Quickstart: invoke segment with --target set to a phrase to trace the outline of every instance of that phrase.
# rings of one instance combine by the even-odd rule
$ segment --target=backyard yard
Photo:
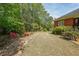
[[[15,3],[17,4],[13,3],[15,4],[0,4],[0,55],[3,56],[8,56],[6,55],[11,56],[17,55],[20,56],[18,55],[25,56],[54,56],[54,55],[58,56],[62,55],[61,56],[65,55],[66,56],[75,55],[79,55],[79,45],[78,45],[73,42],[75,42],[79,44],[79,8],[68,14],[66,14],[63,18],[63,16],[59,18],[54,18],[53,14],[57,9],[54,11],[52,9],[46,8],[48,6],[46,5],[51,6],[52,8],[53,4],[51,5],[51,4],[33,3],[24,3],[26,4],[20,3],[21,4]],[[50,12],[52,13],[49,13],[47,9],[51,10]],[[65,10],[60,9],[63,11]],[[59,11],[58,9],[57,13]],[[63,6],[62,3],[61,5]],[[59,14],[61,14],[60,12]],[[68,16],[69,15],[71,16]]]
[[[35,56],[33,55],[38,56],[54,56],[52,55],[61,56],[65,56],[63,55],[67,56],[74,55],[79,55],[79,45],[74,44],[72,41],[67,40],[63,39],[60,35],[53,35],[48,32],[37,32],[33,33],[33,35],[29,36],[28,40],[29,40],[27,44],[25,45],[24,50],[22,54],[24,56]]]

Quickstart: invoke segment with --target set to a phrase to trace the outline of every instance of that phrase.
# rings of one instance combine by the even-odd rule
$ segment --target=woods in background
[[[51,24],[53,19],[47,12],[46,10],[45,12],[45,9],[42,4],[38,3],[40,4],[32,3],[28,3],[26,4],[0,4],[0,30],[3,34],[3,32],[6,33],[12,32],[16,32],[20,34],[26,31],[28,32],[29,31],[48,31],[52,28],[52,24]]]

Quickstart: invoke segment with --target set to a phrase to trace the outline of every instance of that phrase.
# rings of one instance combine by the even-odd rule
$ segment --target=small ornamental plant
[[[29,36],[30,34],[30,32],[26,32],[25,31],[24,36]]]
[[[17,33],[15,32],[10,32],[10,37],[12,38],[16,38],[17,37]]]

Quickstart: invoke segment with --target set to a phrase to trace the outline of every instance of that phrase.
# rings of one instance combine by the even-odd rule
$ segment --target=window
[[[79,18],[75,19],[75,23],[78,27],[79,25]]]
[[[75,28],[79,30],[79,18],[76,18],[75,20],[75,24],[76,24]]]
[[[58,26],[63,26],[64,25],[64,21],[59,21],[58,24]]]

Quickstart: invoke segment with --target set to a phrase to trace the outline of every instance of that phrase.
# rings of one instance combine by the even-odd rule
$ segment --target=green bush
[[[54,34],[58,34],[58,35],[63,33],[63,32],[71,30],[69,27],[63,26],[59,26],[54,28],[53,27],[52,33]]]
[[[1,23],[3,24],[0,24],[0,25],[3,29],[4,27],[6,31],[6,33],[13,32],[17,32],[19,34],[23,33],[25,31],[25,27],[23,22],[19,21],[20,19],[15,18],[11,17],[7,17],[7,18],[2,20],[5,22],[0,22]]]
[[[73,31],[65,31],[65,33],[69,33],[67,34],[74,36],[79,36],[79,32]]]
[[[54,34],[61,35],[61,33],[64,37],[65,38],[69,40],[76,40],[77,37],[79,37],[79,32],[73,31],[73,28],[72,27],[64,26],[59,26],[54,28],[53,27],[52,33]]]
[[[32,30],[34,31],[38,31],[39,29],[39,25],[36,23],[32,23],[32,28],[33,26]]]
[[[79,32],[73,31],[65,31],[64,34],[64,38],[66,38],[70,40],[76,40],[77,37],[79,37]]]

